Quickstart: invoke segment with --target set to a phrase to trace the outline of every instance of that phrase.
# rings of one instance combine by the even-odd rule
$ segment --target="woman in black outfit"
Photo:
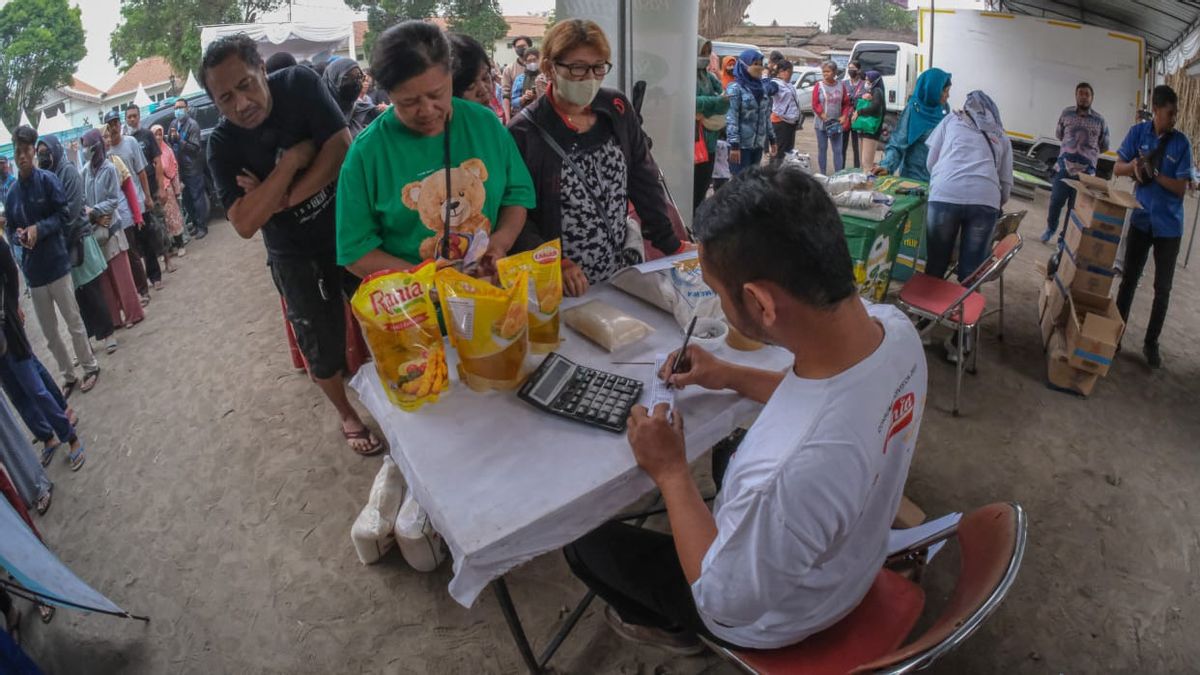
[[[880,71],[872,70],[865,73],[869,91],[863,98],[870,100],[870,105],[861,110],[853,113],[853,118],[861,117],[881,117],[885,114],[886,92]],[[876,166],[876,151],[882,130],[882,124],[874,134],[858,133],[862,146],[862,168],[865,173],[870,174]]]

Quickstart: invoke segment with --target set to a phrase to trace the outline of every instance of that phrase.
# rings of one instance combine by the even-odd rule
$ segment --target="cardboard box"
[[[1069,215],[1069,221],[1065,238],[1066,246],[1080,264],[1084,263],[1109,269],[1113,268],[1118,252],[1121,238],[1119,234],[1115,235],[1095,228],[1085,226],[1077,214],[1073,210]]]
[[[1064,325],[1064,317],[1068,302],[1067,291],[1058,278],[1051,278],[1044,282],[1039,298],[1039,318],[1043,348],[1047,350],[1050,338],[1055,328]]]
[[[1103,306],[1111,291],[1116,276],[1112,268],[1092,264],[1077,260],[1070,249],[1065,248],[1056,274],[1067,288],[1087,305],[1095,307]]]
[[[1094,311],[1076,305],[1073,300],[1067,300],[1071,308],[1066,317],[1066,348],[1069,365],[1079,370],[1105,376],[1109,370],[1124,331],[1125,325],[1116,307],[1115,301],[1110,298],[1102,311]]]
[[[1055,388],[1080,394],[1086,397],[1090,395],[1099,379],[1099,375],[1076,369],[1071,366],[1068,359],[1065,334],[1061,328],[1054,331],[1049,344],[1049,350],[1047,358],[1047,378],[1050,385]]]
[[[1066,179],[1065,183],[1076,190],[1075,211],[1084,225],[1102,232],[1120,237],[1129,211],[1140,206],[1133,194],[1113,187],[1107,181],[1088,175],[1080,175],[1079,180]]]

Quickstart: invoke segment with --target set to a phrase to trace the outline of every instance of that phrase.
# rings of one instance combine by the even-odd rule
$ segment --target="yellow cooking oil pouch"
[[[448,335],[458,354],[460,379],[475,391],[516,389],[520,384],[523,366],[529,348],[527,304],[528,272],[520,272],[511,288],[502,289],[448,267],[437,271],[436,286]]]
[[[448,389],[449,383],[445,350],[432,297],[435,280],[436,268],[431,262],[407,272],[383,271],[365,278],[351,300],[352,309],[360,324],[374,360],[378,375],[391,402],[405,411],[413,411],[428,403],[436,402],[440,394]]]
[[[555,350],[559,344],[560,319],[559,312],[563,294],[562,263],[560,240],[556,239],[541,245],[535,249],[503,258],[496,263],[500,281],[505,288],[512,288],[523,271],[529,273],[528,302],[530,351],[537,354],[548,353]]]

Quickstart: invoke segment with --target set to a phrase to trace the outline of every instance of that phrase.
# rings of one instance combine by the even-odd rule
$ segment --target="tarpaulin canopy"
[[[338,24],[274,23],[233,24],[202,26],[201,31],[201,50],[205,49],[211,43],[224,36],[244,33],[259,43],[260,54],[265,58],[277,52],[288,52],[299,60],[317,58],[347,49],[353,55],[355,45],[352,24],[347,22]]]
[[[19,586],[8,588],[17,594],[29,593],[47,603],[67,608],[98,612],[136,619],[79,578],[42,543],[7,500],[0,498],[0,566],[15,578]]]
[[[1014,13],[1027,14],[1099,26],[1142,36],[1146,41],[1148,51],[1163,58],[1166,73],[1173,73],[1192,60],[1200,49],[1200,4],[1192,0],[1088,0],[1084,3],[1067,0],[993,0],[992,7]]]

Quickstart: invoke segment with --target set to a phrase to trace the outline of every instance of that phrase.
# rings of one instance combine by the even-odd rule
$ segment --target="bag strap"
[[[588,187],[584,173],[546,129],[537,122],[528,108],[521,110],[520,114],[526,118],[533,126],[547,145],[557,154],[570,171],[576,174],[601,218],[612,228],[612,224],[600,198]]]

